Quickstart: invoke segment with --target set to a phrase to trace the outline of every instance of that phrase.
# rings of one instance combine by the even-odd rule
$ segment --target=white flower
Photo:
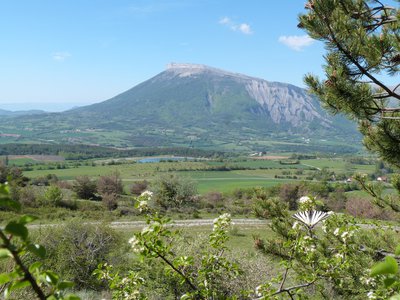
[[[158,226],[162,226],[161,225],[158,221],[155,221],[150,224],[150,225],[143,227],[141,232],[143,233],[141,234],[146,234],[154,231],[154,225]]]
[[[312,240],[312,238],[310,237],[311,236],[305,235],[303,239],[306,240]]]
[[[298,229],[300,225],[299,224],[297,221],[295,221],[292,226],[292,229]]]
[[[214,224],[213,231],[214,231],[220,228],[223,229],[229,227],[231,224],[231,216],[229,213],[225,213],[221,215],[218,218],[214,219],[213,224]]]
[[[368,300],[369,299],[376,299],[376,297],[373,291],[371,291],[367,293]]]
[[[153,196],[153,192],[149,191],[145,190],[147,191],[142,192],[140,196],[140,197],[144,197],[151,198]]]
[[[257,297],[261,297],[262,295],[261,290],[262,292],[262,286],[260,285],[261,286],[257,286],[255,289],[255,296]]]
[[[138,208],[140,212],[146,211],[148,208],[148,204],[147,200],[138,200],[137,208]]]
[[[315,252],[316,250],[315,245],[310,245],[309,247],[305,247],[304,250],[307,252]]]
[[[134,236],[130,239],[129,239],[128,243],[131,244],[132,247],[136,246],[139,242],[139,240]]]
[[[364,284],[369,285],[375,285],[375,281],[374,278],[372,278],[368,276],[366,277],[361,277],[361,280]]]
[[[293,215],[293,219],[294,218],[302,223],[306,226],[311,229],[312,228],[321,221],[329,217],[330,216],[326,213],[321,211],[305,211],[303,212],[299,212]]]
[[[125,277],[121,280],[122,285],[123,284],[127,284],[129,281],[129,279]]]
[[[304,204],[312,202],[312,199],[308,196],[304,196],[302,197],[297,201],[301,204]]]
[[[347,236],[349,235],[349,232],[346,231],[341,234],[341,238],[345,241]]]
[[[340,229],[338,228],[336,228],[333,233],[336,237],[337,235],[338,237]]]
[[[333,256],[335,256],[335,258],[342,259],[344,258],[344,255],[341,253],[337,253]]]
[[[132,248],[134,252],[138,253],[143,250],[143,249],[144,248],[139,246],[140,242],[136,237],[137,236],[134,236],[127,242],[131,245],[131,249]]]

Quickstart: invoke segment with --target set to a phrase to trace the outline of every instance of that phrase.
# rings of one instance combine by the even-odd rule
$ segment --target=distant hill
[[[317,100],[309,95],[304,89],[286,83],[272,82],[240,74],[225,71],[202,65],[190,64],[170,64],[165,71],[125,92],[103,102],[70,110],[66,112],[32,116],[0,122],[0,130],[17,130],[25,140],[94,144],[123,147],[184,146],[225,150],[249,150],[272,151],[277,150],[298,151],[302,149],[316,151],[333,150],[338,144],[343,146],[337,150],[353,150],[360,146],[353,142],[360,140],[354,124],[342,117],[333,117],[326,114],[321,108]],[[347,146],[350,140],[353,145]]]
[[[32,115],[45,113],[45,111],[41,110],[34,110],[12,111],[1,109],[0,110],[0,116],[17,116]]]

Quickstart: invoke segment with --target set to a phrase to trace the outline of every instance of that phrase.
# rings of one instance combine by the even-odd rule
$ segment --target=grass
[[[34,160],[29,158],[17,158],[15,159],[9,159],[8,165],[9,164],[11,166],[15,165],[16,166],[24,166],[26,164],[35,164],[37,161]]]
[[[322,158],[320,159],[319,159],[302,160],[301,163],[318,168],[322,169],[323,168],[327,168],[333,171],[337,172],[352,171],[354,172],[369,173],[373,172],[375,169],[375,165],[365,165],[351,164],[347,162],[342,158]]]
[[[198,193],[202,194],[213,191],[224,192],[222,193],[228,192],[232,192],[240,188],[265,187],[270,187],[282,183],[293,182],[293,180],[285,179],[269,179],[261,178],[257,179],[251,178],[247,179],[243,178],[242,179],[222,178],[217,179],[204,179],[198,181]]]
[[[246,225],[236,225],[234,224],[229,232],[229,239],[227,243],[228,248],[234,250],[242,250],[242,251],[254,254],[257,251],[254,247],[253,236],[259,236],[264,239],[271,236],[273,233],[268,225],[256,225],[252,226]],[[192,226],[194,227],[182,228],[180,235],[186,238],[194,238],[198,236],[205,235],[209,235],[212,231],[212,226]],[[121,227],[116,229],[121,232],[126,239],[130,238],[133,232],[137,232],[141,230],[140,228],[134,229],[129,229]]]
[[[223,171],[205,171],[211,164],[204,162],[163,162],[161,163],[129,163],[118,165],[113,165],[79,166],[74,168],[60,169],[52,169],[27,171],[23,174],[28,177],[33,178],[49,174],[55,174],[59,179],[66,180],[72,180],[79,176],[86,175],[90,177],[97,177],[107,175],[113,172],[118,171],[125,184],[129,186],[132,182],[140,180],[151,180],[160,172],[177,172],[181,175],[192,179],[198,183],[198,191],[202,194],[210,191],[231,192],[240,187],[246,188],[251,187],[267,187],[284,182],[293,181],[289,179],[274,179],[275,174],[280,175],[284,169],[265,169],[245,170]],[[248,167],[255,167],[258,161],[251,162],[246,162]],[[259,161],[264,166],[268,163],[272,166],[270,162]],[[286,169],[292,172],[296,171],[292,169]]]
[[[180,175],[189,178],[198,183],[198,191],[202,194],[210,191],[231,192],[238,188],[267,187],[282,183],[292,182],[298,180],[304,180],[318,169],[326,168],[337,173],[351,172],[372,173],[375,169],[375,165],[359,165],[346,162],[340,158],[324,158],[319,159],[303,160],[300,164],[288,165],[282,165],[276,160],[260,160],[242,159],[219,161],[185,161],[145,163],[136,163],[131,160],[121,160],[119,164],[110,164],[113,159],[108,159],[108,163],[101,161],[65,162],[67,169],[57,169],[55,165],[48,164],[34,165],[35,170],[23,172],[25,176],[32,178],[54,174],[61,180],[73,180],[78,176],[86,175],[94,179],[118,171],[128,191],[129,185],[136,181],[143,180],[151,181],[158,174],[164,172],[176,172]],[[217,167],[226,167],[227,170],[219,171],[211,170]],[[235,168],[244,168],[239,170]]]
[[[305,166],[300,164],[286,165],[282,164],[277,160],[264,160],[258,159],[260,160],[253,159],[255,160],[238,161],[238,162],[234,161],[230,162],[208,162],[209,165],[216,166],[229,166],[243,168],[265,168],[282,169],[286,169],[290,168],[295,169],[301,169],[308,168]]]

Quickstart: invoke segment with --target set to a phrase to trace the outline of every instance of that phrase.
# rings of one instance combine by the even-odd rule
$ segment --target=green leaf
[[[388,300],[400,300],[400,295],[395,295],[393,296]]]
[[[396,255],[400,255],[400,244],[396,247],[395,254]]]
[[[371,276],[381,275],[390,274],[396,274],[398,271],[398,265],[396,261],[393,257],[389,256],[387,256],[386,258],[385,256],[385,261],[377,264],[372,268],[371,272]]]
[[[45,274],[45,280],[53,285],[56,285],[57,284],[59,280],[59,276],[55,273],[51,271],[46,271]]]
[[[24,224],[24,225],[28,223],[30,223],[36,220],[37,219],[39,219],[35,216],[29,215],[25,215],[21,217],[19,221],[20,224]]]
[[[9,274],[5,273],[1,273],[0,276],[0,285],[2,285],[6,283],[7,283],[12,280],[12,278]]]
[[[36,262],[32,264],[29,266],[29,272],[33,273],[35,270],[39,269],[42,265],[42,263],[40,262]]]
[[[46,249],[42,246],[38,244],[29,244],[27,247],[28,250],[34,254],[41,258],[45,258],[46,254]]]
[[[5,228],[5,231],[16,236],[18,236],[22,238],[24,240],[26,240],[28,236],[28,230],[25,226],[25,225],[18,223],[14,221],[12,221],[8,223]]]
[[[19,289],[30,286],[30,282],[28,280],[25,280],[21,281],[15,281],[9,286],[7,290],[8,290],[8,293],[10,293],[14,290]]]
[[[9,194],[9,186],[6,184],[0,184],[0,195],[8,196]]]
[[[63,290],[68,288],[72,288],[74,285],[74,283],[69,281],[63,281],[59,283],[57,287],[59,288],[57,289]]]
[[[7,249],[3,248],[4,249],[0,249],[0,259],[2,259],[12,257],[12,256],[11,252]]]
[[[389,278],[385,278],[384,280],[384,284],[386,288],[388,288],[396,282],[396,279],[391,277]]]

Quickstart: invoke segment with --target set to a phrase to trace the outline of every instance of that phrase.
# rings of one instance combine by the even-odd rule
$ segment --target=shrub
[[[63,194],[60,188],[56,186],[49,186],[45,191],[42,198],[42,204],[45,205],[52,206],[56,206],[54,207],[60,206],[61,202],[63,199]]]
[[[110,175],[106,176],[101,176],[99,179],[97,183],[97,187],[98,191],[101,195],[112,194],[122,194],[123,192],[123,187],[122,180],[120,176],[119,172],[116,171]]]
[[[218,192],[210,192],[206,194],[202,197],[202,199],[203,205],[208,208],[213,208],[220,207],[224,206],[223,197],[222,193]]]
[[[19,201],[23,207],[35,207],[37,206],[36,199],[36,194],[34,190],[31,186],[26,186],[28,187],[21,188],[19,191]]]
[[[41,186],[47,186],[49,185],[49,181],[47,177],[43,176],[39,176],[41,177],[37,177],[33,179],[32,180],[32,185]]]
[[[356,198],[352,198],[347,201],[346,205],[346,209],[348,213],[356,217],[372,218],[376,218],[381,214],[380,210],[369,201],[365,199]]]
[[[117,209],[118,207],[118,195],[114,194],[105,194],[103,195],[102,196],[102,202],[105,208],[111,211]]]
[[[32,180],[32,184],[34,185],[41,186],[48,186],[52,184],[56,184],[59,181],[57,176],[54,174],[46,174],[48,175],[44,176],[37,177]]]
[[[347,198],[345,193],[343,189],[339,188],[337,191],[330,193],[328,198],[324,200],[327,210],[338,212],[340,212],[344,210],[346,206]]]
[[[76,177],[75,181],[73,184],[72,190],[76,193],[77,197],[81,199],[97,199],[96,193],[97,193],[97,182],[91,179],[87,176],[78,176],[80,177]]]
[[[152,183],[152,188],[151,188],[154,193],[153,200],[155,205],[165,210],[172,208],[180,208],[190,203],[193,203],[193,197],[197,192],[196,186],[192,180],[179,176],[175,174],[162,174],[157,177]]]
[[[54,227],[45,227],[38,238],[40,244],[41,244],[47,249],[47,255],[44,261],[45,266],[61,274],[65,279],[73,281],[77,289],[99,289],[101,285],[92,274],[100,263],[110,262],[112,252],[118,250],[121,246],[120,236],[112,229],[104,225],[95,225],[84,223],[80,220],[71,220],[70,222]],[[113,255],[113,264],[120,264],[121,255]]]
[[[70,182],[66,181],[58,181],[56,184],[59,188],[64,189],[72,190],[73,186]]]
[[[144,191],[147,189],[149,182],[145,180],[141,181],[139,181],[132,184],[130,190],[130,192],[134,195],[138,196]]]

